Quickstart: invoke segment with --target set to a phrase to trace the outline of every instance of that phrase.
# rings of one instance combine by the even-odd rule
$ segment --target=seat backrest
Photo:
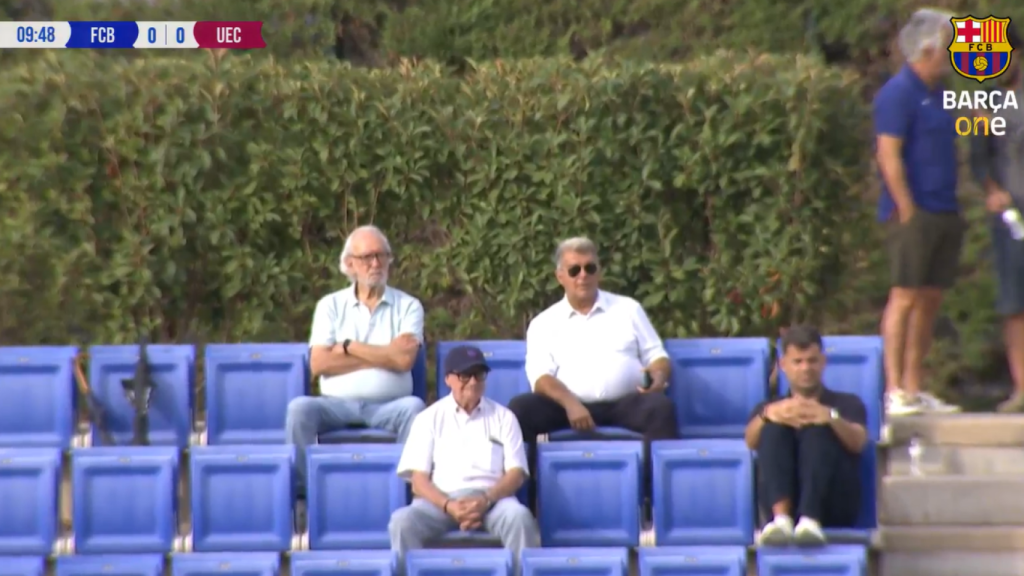
[[[191,345],[148,345],[146,355],[150,376],[156,388],[152,393],[149,415],[149,442],[154,445],[187,446],[191,437],[193,395],[196,349]],[[89,383],[96,401],[102,407],[104,424],[117,444],[129,443],[133,437],[135,410],[124,393],[122,382],[134,378],[139,357],[139,345],[97,345],[89,348]],[[92,445],[102,446],[102,436],[94,425],[92,431]]]
[[[204,360],[207,439],[207,444],[269,444],[284,443],[286,408],[292,399],[306,394],[309,381],[309,349],[306,343],[290,343],[262,344],[219,344],[206,346]]]
[[[443,368],[444,359],[450,350],[461,345],[472,345],[480,349],[491,369],[487,379],[485,396],[505,406],[517,395],[530,392],[531,388],[526,376],[525,367],[526,345],[522,340],[483,340],[479,341],[451,341],[438,343],[436,352],[437,364],[436,370],[438,395],[439,400],[452,391],[445,383]]]
[[[179,449],[175,446],[117,446],[73,449],[71,458],[72,524],[76,554],[166,554],[172,552],[177,531],[177,498],[179,462]],[[124,534],[132,534],[132,538],[123,538]]]
[[[0,500],[3,504],[3,511],[0,515],[0,556],[21,555],[33,555],[46,556],[51,553],[58,529],[57,521],[60,511],[58,504],[62,470],[62,449],[54,447],[40,448],[0,448],[0,461],[4,462],[0,469]]]
[[[292,506],[294,499],[292,480],[295,452],[294,446],[280,445],[221,446],[196,446],[191,449],[190,470],[191,502],[193,533],[193,550],[197,552],[226,552],[234,550],[253,550],[283,552],[291,549],[294,528]]]
[[[73,364],[79,348],[68,346],[39,346],[35,347],[0,347],[0,446],[21,447],[53,447],[66,448],[70,445],[74,426],[74,385]]]
[[[685,438],[742,438],[745,427],[754,408],[767,397],[770,368],[770,342],[765,338],[701,338],[666,340],[665,347],[672,363],[672,381],[668,393],[675,403],[681,436]]]

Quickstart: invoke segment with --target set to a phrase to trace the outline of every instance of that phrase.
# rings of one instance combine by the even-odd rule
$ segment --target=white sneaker
[[[794,535],[794,528],[793,521],[789,516],[779,515],[764,526],[758,537],[758,546],[788,546],[792,542]]]
[[[885,411],[888,416],[906,416],[920,414],[926,410],[926,405],[920,396],[914,396],[908,395],[900,390],[891,392],[887,392],[885,396]]]
[[[826,544],[826,538],[822,529],[818,521],[805,517],[801,517],[794,531],[794,539],[797,544],[801,546],[821,546]]]
[[[961,407],[947,403],[932,394],[925,392],[921,392],[917,395],[927,412],[943,414],[957,413],[961,412]]]

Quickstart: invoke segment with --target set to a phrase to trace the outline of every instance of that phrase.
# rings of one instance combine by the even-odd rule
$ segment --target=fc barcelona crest
[[[999,18],[992,16],[981,18],[969,16],[961,18],[951,18],[953,29],[953,37],[949,49],[954,70],[960,75],[980,82],[1001,76],[1009,67],[1013,48],[1008,41],[1007,28],[1010,23],[1010,18]]]

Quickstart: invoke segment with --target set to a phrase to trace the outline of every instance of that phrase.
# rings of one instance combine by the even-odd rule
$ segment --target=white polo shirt
[[[331,346],[342,343],[347,339],[373,345],[385,346],[400,334],[407,333],[415,335],[423,344],[424,310],[419,300],[395,288],[387,287],[381,300],[373,312],[356,298],[354,285],[322,298],[316,306],[311,328],[310,346]],[[414,389],[411,372],[400,373],[378,368],[369,368],[338,376],[320,378],[320,395],[363,401],[384,402],[411,395]]]
[[[398,475],[409,481],[413,472],[430,473],[434,484],[443,492],[450,493],[460,490],[475,489],[485,490],[493,487],[506,472],[518,468],[528,475],[529,471],[520,427],[516,418],[510,410],[486,398],[482,398],[477,408],[470,415],[460,408],[449,394],[433,404],[415,417],[397,469]]]
[[[636,391],[644,382],[644,370],[652,361],[668,357],[662,342],[640,304],[632,298],[601,291],[593,308],[586,316],[576,312],[565,299],[543,311],[530,323],[526,338],[527,348],[525,366],[527,376],[533,388],[540,377],[546,375],[555,377],[583,402],[614,401]]]

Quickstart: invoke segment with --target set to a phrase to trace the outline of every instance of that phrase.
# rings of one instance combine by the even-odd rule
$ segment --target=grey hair
[[[564,253],[569,252],[597,256],[597,246],[593,241],[585,237],[574,237],[561,241],[558,245],[555,251],[553,258],[556,268],[560,266]]]
[[[352,255],[351,252],[353,238],[362,233],[367,232],[374,234],[380,239],[389,253],[391,252],[391,247],[387,238],[379,228],[373,225],[364,225],[357,228],[351,232],[344,243],[343,250],[339,258],[339,269],[341,273],[350,279],[354,279],[354,274],[350,268],[345,262],[346,258]]]
[[[917,10],[899,33],[898,41],[899,49],[907,62],[914,62],[920,59],[925,51],[943,48],[952,25],[951,20],[953,14],[938,10],[926,8]]]

